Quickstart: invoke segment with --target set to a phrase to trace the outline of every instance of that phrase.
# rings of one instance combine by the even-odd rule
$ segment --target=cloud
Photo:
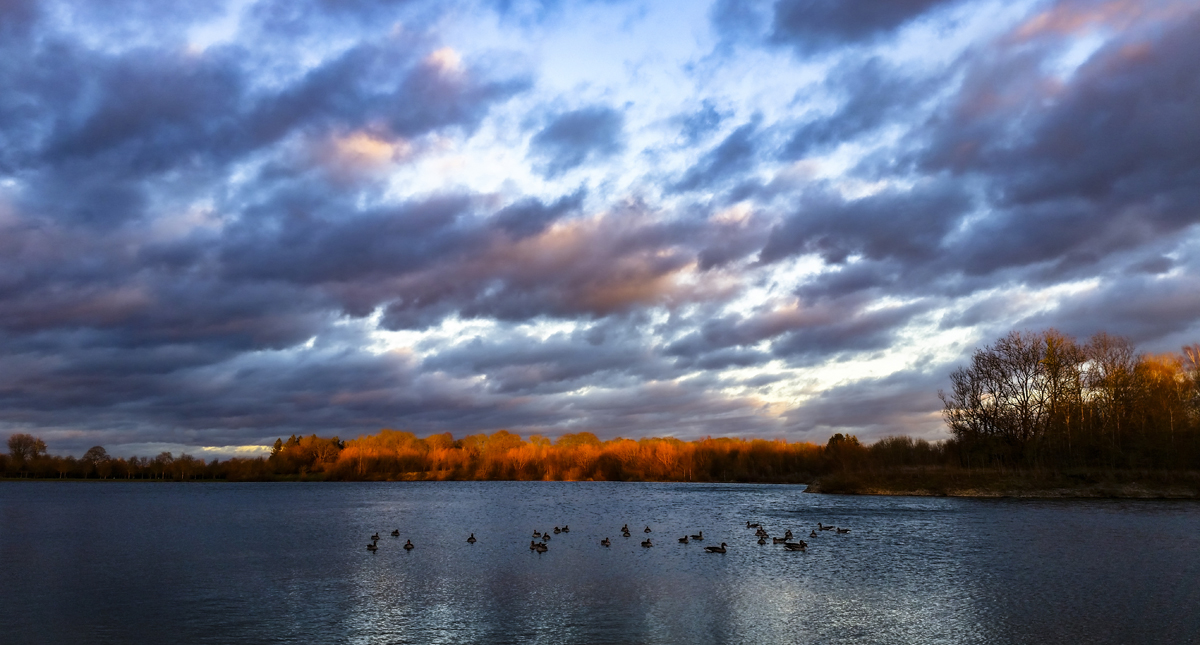
[[[539,165],[539,171],[548,178],[556,177],[587,162],[602,160],[618,153],[624,148],[624,114],[611,108],[597,105],[570,111],[557,115],[542,129],[533,136],[530,142],[530,155]]]
[[[678,191],[687,191],[701,189],[707,189],[734,181],[751,168],[755,159],[756,147],[754,139],[758,126],[758,119],[737,128],[713,149],[700,158],[671,189]]]
[[[718,128],[724,119],[723,115],[717,110],[714,102],[710,99],[704,99],[698,110],[677,116],[676,119],[681,128],[681,133],[686,144],[693,145],[699,142]]]
[[[760,255],[761,262],[772,262],[796,253],[817,253],[829,264],[842,264],[852,255],[874,260],[894,258],[921,261],[936,254],[945,237],[971,208],[971,201],[958,184],[935,180],[921,183],[909,189],[889,189],[857,199],[847,199],[829,190],[812,190],[800,199],[795,212],[774,228]]]
[[[816,53],[842,46],[866,43],[889,33],[938,6],[947,4],[947,0],[897,0],[886,2],[874,2],[870,0],[777,0],[774,6],[773,22],[770,37],[773,42],[786,45],[803,54]]]
[[[838,64],[825,78],[822,90],[839,99],[839,105],[832,113],[815,118],[796,127],[780,152],[783,159],[796,159],[825,151],[834,146],[849,143],[862,136],[876,132],[887,125],[911,119],[916,108],[929,98],[929,92],[937,86],[934,79],[915,76],[907,70],[893,68],[880,58],[872,57],[864,60],[851,58]]]

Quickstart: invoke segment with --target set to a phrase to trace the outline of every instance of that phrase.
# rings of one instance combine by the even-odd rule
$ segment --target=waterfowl
[[[788,542],[788,538],[772,538],[773,542],[771,543],[776,544],[784,544]]]
[[[564,525],[562,528],[562,532],[565,533],[569,532],[569,528],[568,525]]]
[[[600,544],[605,547],[610,547],[611,543],[610,539],[606,537],[606,538],[601,541]]]
[[[784,546],[786,550],[793,551],[802,551],[806,549],[807,545],[805,542],[801,541],[800,542],[790,543],[785,543]]]
[[[689,543],[689,539],[687,535],[683,537],[678,539],[678,542],[681,543],[685,544]]]
[[[391,536],[395,537],[399,537],[400,533],[398,529],[396,529],[391,532]]]
[[[629,532],[629,530],[627,524],[624,524],[621,530],[623,532]]]
[[[818,537],[816,530],[812,530],[810,533],[810,538],[814,538]]]
[[[533,538],[540,538],[542,534],[539,531],[535,530],[532,535]]]
[[[543,541],[549,540],[551,539],[551,535],[549,531],[543,533],[541,537],[542,537]]]
[[[760,529],[756,531],[756,535],[760,537],[769,537],[769,533],[762,529]]]
[[[825,531],[832,530],[836,527],[832,526],[826,526],[822,524],[819,521],[818,526],[818,527],[821,531]]]
[[[644,533],[650,533],[652,532],[649,526],[646,526],[644,530]]]
[[[373,544],[368,544],[366,548],[368,550],[372,552],[376,551],[378,547],[377,548],[376,544],[372,543]]]
[[[406,550],[411,550],[415,548],[411,541],[412,540],[406,540],[406,544],[402,547]]]
[[[693,540],[701,541],[704,539],[703,536],[703,532],[699,530],[698,534],[694,534],[689,537]]]
[[[784,535],[785,539],[791,539],[793,536],[792,532],[790,529],[786,531]]]
[[[651,547],[653,546],[650,539],[648,539],[641,542],[641,546],[647,548]]]
[[[558,534],[561,533],[561,529],[559,527],[555,526],[553,530],[554,534]]]
[[[721,543],[721,546],[711,546],[705,547],[705,551],[709,553],[726,553],[726,543]]]
[[[540,554],[540,553],[544,553],[548,551],[548,549],[547,545],[543,543],[539,543],[536,548],[535,550]]]
[[[760,536],[757,542],[760,545],[764,545],[768,542],[766,542],[766,538]]]
[[[538,544],[535,540],[531,540],[530,546],[530,550],[536,550],[538,546]]]
[[[380,536],[379,535],[377,532],[369,538],[375,541],[378,541]]]
[[[467,540],[467,542],[473,544],[477,541],[472,532]]]
[[[628,530],[626,530],[622,532],[623,537],[627,538],[631,537],[631,535]]]
[[[835,533],[841,534],[845,534],[850,532],[849,528],[842,529],[844,528],[837,528]]]
[[[758,523],[753,523],[753,524],[748,521],[746,523],[746,528],[761,528],[761,525]]]

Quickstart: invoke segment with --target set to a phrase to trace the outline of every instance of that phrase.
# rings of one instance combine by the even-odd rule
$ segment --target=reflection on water
[[[1050,502],[806,495],[792,486],[485,482],[315,484],[19,483],[0,483],[0,596],[9,616],[1,641],[42,643],[245,642],[463,643],[734,642],[861,643],[1189,642],[1200,632],[1200,505],[1184,502]],[[759,545],[745,521],[761,522],[775,536],[789,529],[811,545],[807,552],[786,552],[781,545]],[[565,524],[571,532],[552,536],[545,555],[528,550],[531,534]],[[851,533],[807,535],[818,522],[850,527]],[[704,554],[703,545],[730,544],[726,555]],[[700,530],[707,539],[685,545],[676,539]],[[645,525],[652,526],[653,548],[640,547]],[[376,554],[365,549],[373,532],[382,535]],[[634,531],[630,539],[619,536],[625,522]],[[409,553],[400,547],[407,538],[417,546]]]

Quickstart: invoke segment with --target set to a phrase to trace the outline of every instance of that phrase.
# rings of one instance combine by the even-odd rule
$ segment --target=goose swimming
[[[653,546],[651,540],[647,539],[643,541],[642,540],[641,545],[643,547],[648,548]]]
[[[368,544],[366,548],[370,551],[373,552],[377,551],[378,548],[376,544],[372,543],[373,544]]]
[[[721,543],[721,546],[709,546],[705,547],[705,551],[709,553],[726,553],[726,543]]]
[[[678,539],[679,544],[680,543],[687,544],[689,541],[689,537],[685,535],[684,537]]]
[[[704,532],[700,531],[696,534],[694,534],[689,537],[693,540],[700,541],[701,541],[705,538],[703,538],[703,533]]]
[[[400,533],[398,529],[396,529],[391,532],[391,536],[395,537],[399,537]]]
[[[798,542],[784,544],[785,549],[791,551],[804,551],[808,545],[803,540]]]
[[[406,540],[406,544],[402,547],[406,550],[411,550],[416,547],[412,544],[411,540]]]
[[[472,532],[467,540],[468,543],[473,544],[477,541]]]
[[[603,547],[608,547],[612,544],[611,543],[610,539],[606,537],[600,543]]]

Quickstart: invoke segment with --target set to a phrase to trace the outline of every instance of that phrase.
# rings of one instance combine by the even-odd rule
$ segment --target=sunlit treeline
[[[824,469],[824,447],[808,443],[721,438],[687,442],[672,438],[620,439],[601,441],[591,433],[566,434],[554,441],[536,434],[526,439],[507,431],[467,436],[457,440],[449,433],[419,438],[408,432],[384,430],[379,433],[344,442],[339,448],[337,440],[314,437],[294,438],[278,442],[268,463],[299,474],[322,471],[332,479],[598,480],[621,481],[804,481]]]
[[[1052,329],[1039,332],[1012,332],[990,345],[976,350],[970,364],[952,373],[950,391],[940,393],[944,404],[944,418],[954,438],[946,447],[963,466],[1009,465],[1058,468],[1073,467],[1192,469],[1200,467],[1200,345],[1189,345],[1177,353],[1151,355],[1139,353],[1129,339],[1100,333],[1083,342]]]

